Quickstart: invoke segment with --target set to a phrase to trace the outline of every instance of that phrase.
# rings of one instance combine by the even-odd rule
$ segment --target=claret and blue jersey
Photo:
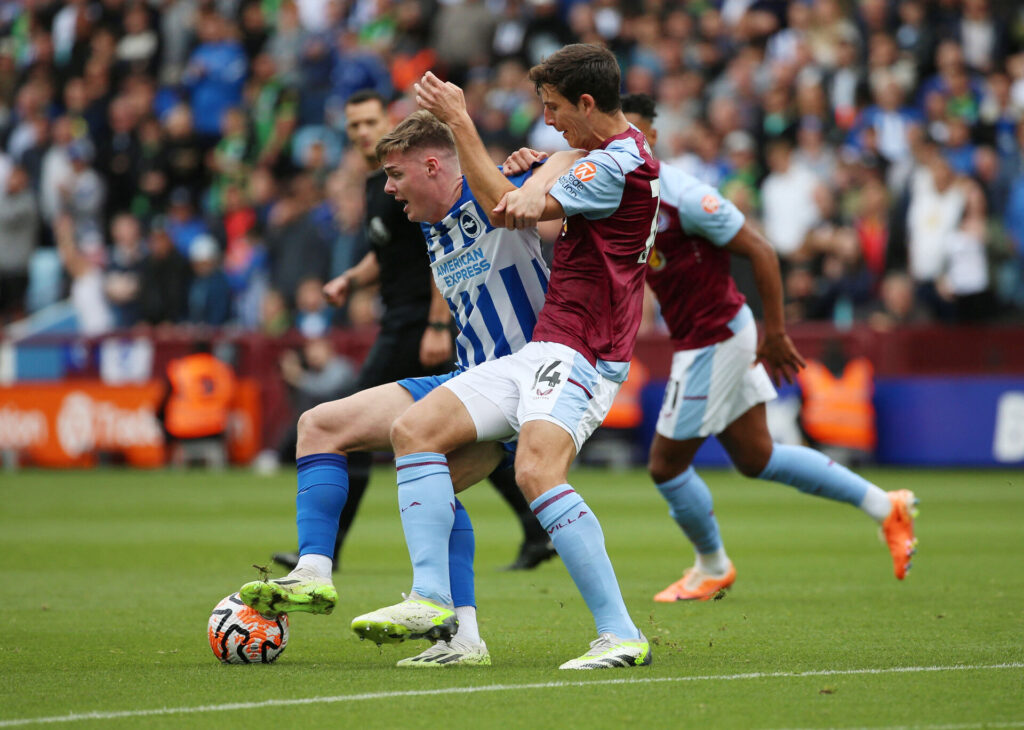
[[[441,221],[435,224],[421,224],[436,285],[447,301],[459,330],[456,345],[459,368],[464,369],[517,351],[531,339],[538,314],[544,303],[549,274],[541,253],[540,240],[536,230],[513,231],[492,226],[485,211],[463,178],[462,195]],[[510,179],[518,186],[525,182],[530,173]]]

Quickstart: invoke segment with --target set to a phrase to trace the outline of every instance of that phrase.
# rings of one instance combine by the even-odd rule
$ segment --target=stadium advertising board
[[[87,380],[62,383],[23,383],[9,387],[0,387],[0,451],[16,451],[32,464],[51,467],[80,467],[93,465],[100,453],[119,455],[130,465],[142,467],[162,466],[166,459],[166,446],[163,430],[157,415],[165,393],[166,385],[158,381],[127,385],[108,385],[98,381]],[[238,385],[228,431],[228,451],[232,461],[245,463],[259,451],[260,419],[259,384],[242,380]]]

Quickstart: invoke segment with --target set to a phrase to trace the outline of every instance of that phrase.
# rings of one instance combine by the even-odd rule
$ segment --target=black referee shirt
[[[433,282],[425,240],[419,224],[409,221],[398,202],[384,190],[387,178],[382,169],[370,173],[366,183],[366,235],[371,248],[376,255],[380,266],[380,291],[385,310],[381,322],[382,328],[393,328],[419,321],[425,324],[428,318]]]

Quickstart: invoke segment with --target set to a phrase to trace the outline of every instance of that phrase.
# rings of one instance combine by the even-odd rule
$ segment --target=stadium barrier
[[[791,335],[804,356],[819,358],[837,341],[848,357],[867,356],[876,366],[875,404],[879,442],[876,458],[881,464],[927,466],[1007,466],[1024,464],[1024,328],[1007,326],[967,327],[916,327],[880,333],[863,326],[840,332],[829,325],[808,324],[792,328]],[[295,332],[278,338],[226,332],[204,333],[186,329],[123,333],[93,340],[53,332],[0,343],[0,419],[0,449],[28,450],[27,441],[45,436],[59,441],[62,406],[51,407],[44,416],[18,405],[44,398],[36,388],[50,388],[64,396],[48,396],[55,403],[82,388],[126,389],[106,406],[93,407],[92,432],[93,452],[107,448],[105,425],[112,408],[133,412],[153,381],[160,381],[168,361],[188,353],[199,336],[212,340],[216,349],[233,363],[240,378],[248,381],[244,425],[251,435],[231,453],[234,461],[244,463],[262,446],[272,445],[295,416],[277,366],[282,352],[303,342]],[[635,353],[652,378],[639,393],[643,421],[629,436],[636,439],[634,458],[642,459],[654,428],[672,357],[671,344],[661,335],[640,338]],[[785,385],[769,410],[769,426],[778,441],[799,441],[799,392]],[[357,363],[363,360],[376,335],[374,328],[333,332],[331,338],[337,351]],[[67,452],[32,458],[38,463],[87,464],[96,454]],[[698,464],[727,465],[723,449],[711,438],[698,455]],[[146,462],[141,445],[117,447],[129,463]]]

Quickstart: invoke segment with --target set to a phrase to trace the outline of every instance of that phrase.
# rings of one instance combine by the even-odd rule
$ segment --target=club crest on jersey
[[[667,261],[665,257],[656,247],[652,247],[649,254],[648,264],[652,271],[660,271],[665,268]]]
[[[478,237],[484,230],[484,228],[476,216],[470,210],[465,210],[460,213],[458,221],[459,226],[462,232],[467,238],[474,239]]]
[[[376,216],[369,222],[368,229],[369,236],[373,243],[379,246],[384,246],[390,242],[391,236],[387,227],[380,217]]]
[[[573,175],[581,182],[589,182],[596,174],[596,166],[594,163],[587,161],[583,161],[576,166],[573,170]]]
[[[701,205],[704,211],[709,214],[714,214],[719,208],[720,204],[718,198],[714,195],[709,193],[702,198]]]

